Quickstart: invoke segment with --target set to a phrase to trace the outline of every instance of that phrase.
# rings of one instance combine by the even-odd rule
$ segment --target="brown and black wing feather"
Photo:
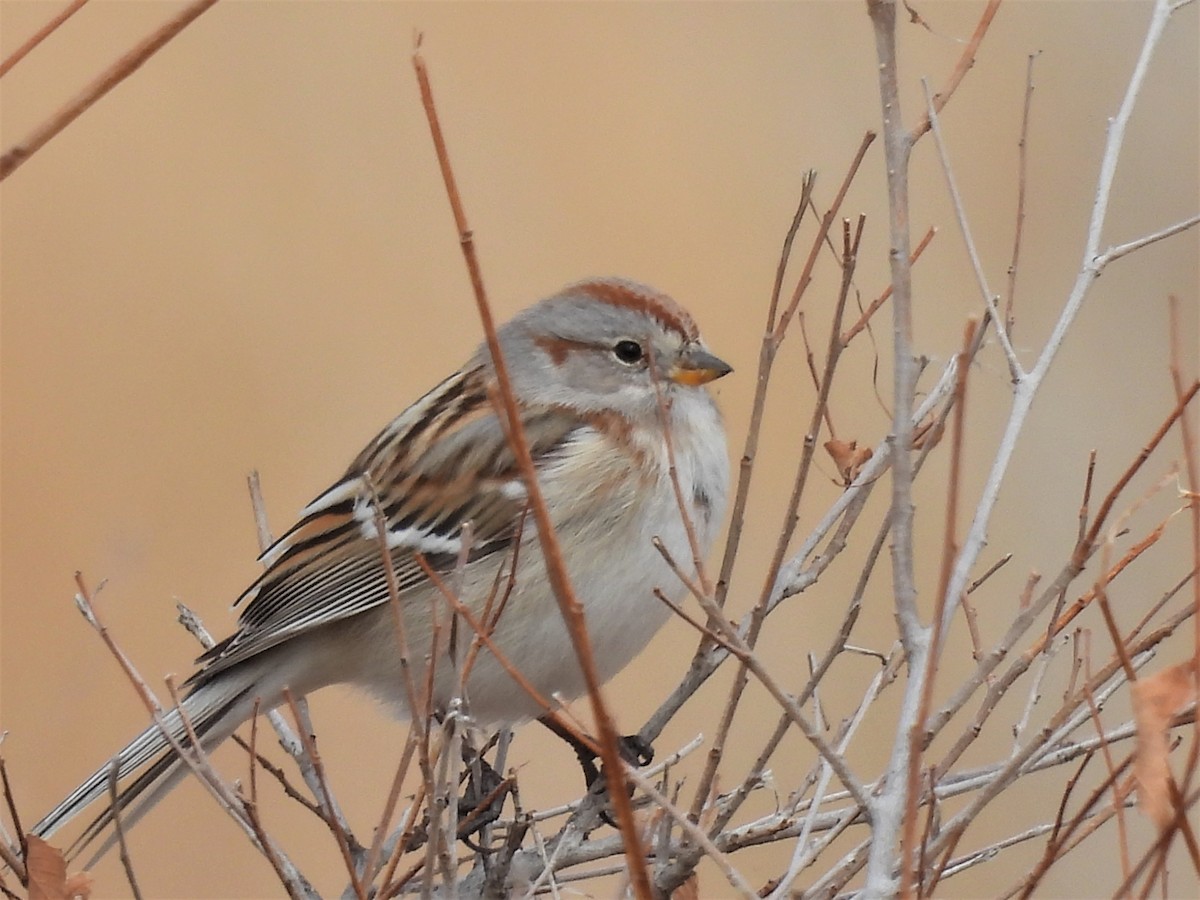
[[[415,557],[422,553],[435,571],[448,572],[455,566],[461,549],[459,537],[464,523],[471,522],[470,561],[481,559],[509,548],[523,519],[525,497],[517,467],[503,428],[488,398],[481,369],[453,375],[418,401],[380,433],[355,460],[341,480],[306,507],[299,521],[262,555],[269,567],[237,602],[245,604],[235,633],[199,657],[202,667],[188,683],[193,688],[206,683],[221,672],[301,634],[355,616],[389,601],[389,590],[377,522],[385,522],[387,551],[401,597],[427,580]],[[580,421],[559,409],[530,413],[523,423],[536,463],[551,461],[569,442]]]

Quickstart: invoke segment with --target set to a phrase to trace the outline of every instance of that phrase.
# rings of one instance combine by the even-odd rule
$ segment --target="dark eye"
[[[624,339],[617,342],[613,347],[613,351],[618,360],[626,364],[633,364],[639,361],[643,358],[643,348],[639,343],[633,340]]]

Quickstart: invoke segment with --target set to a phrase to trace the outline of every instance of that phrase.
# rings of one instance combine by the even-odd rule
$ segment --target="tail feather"
[[[119,791],[116,805],[110,803],[95,817],[64,853],[67,859],[73,859],[96,840],[120,813],[122,827],[131,827],[166,793],[170,790],[186,775],[189,767],[169,748],[129,785]],[[114,832],[104,840],[84,867],[88,869],[92,868],[98,859],[108,851],[117,839]],[[149,795],[141,797],[149,789]]]
[[[188,749],[192,743],[178,708],[163,713],[163,728],[156,722],[143,731],[116,755],[118,784],[142,769],[133,781],[118,788],[116,806],[110,802],[87,827],[67,851],[68,858],[73,858],[96,839],[113,820],[118,810],[124,823],[132,824],[180,780],[188,770],[163,732],[168,729],[175,742]],[[230,693],[228,685],[214,682],[198,689],[182,701],[182,709],[202,748],[207,751],[230,735],[244,717],[232,714],[254,687],[252,682]],[[112,762],[98,769],[33,827],[33,833],[45,839],[52,835],[94,802],[110,793]],[[110,847],[112,838],[105,841],[97,856]]]

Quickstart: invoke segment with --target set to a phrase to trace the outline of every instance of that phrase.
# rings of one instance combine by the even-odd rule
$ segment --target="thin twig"
[[[942,90],[933,95],[933,113],[940,113],[949,101],[967,74],[974,65],[976,53],[1000,6],[1000,0],[989,0],[988,4],[981,16],[971,37],[965,45],[961,55]],[[930,129],[930,120],[927,114],[917,124],[908,136],[908,144],[913,145]]]
[[[198,776],[226,811],[254,838],[253,834],[235,795],[211,767],[195,734],[185,709],[177,701],[175,711],[180,723],[182,735],[188,737],[189,745],[185,747],[180,734],[167,723],[162,705],[124,652],[117,644],[104,623],[80,572],[76,572],[75,578],[78,591],[75,598],[78,607],[90,625],[95,629],[134,687],[139,697],[170,747]],[[166,685],[173,690],[173,682],[168,678]]]
[[[118,787],[121,758],[118,754],[111,760],[108,771],[108,785],[114,830],[117,838],[119,850],[119,857],[132,894],[135,900],[141,900],[142,896],[133,867],[126,840],[125,832],[120,813],[121,801]]]
[[[1106,216],[1117,164],[1123,146],[1126,129],[1142,87],[1145,76],[1172,11],[1166,0],[1156,0],[1140,53],[1117,113],[1110,121],[1093,204],[1082,262],[1073,286],[1035,364],[1015,387],[1012,407],[989,472],[951,580],[945,616],[954,615],[957,598],[986,542],[987,529],[1018,438],[1024,427],[1034,398],[1093,284],[1113,257],[1103,257],[1098,250]]]
[[[1096,544],[1098,536],[1119,495],[1148,459],[1170,430],[1186,411],[1189,404],[1200,390],[1200,380],[1192,382],[1188,389],[1180,394],[1173,409],[1130,465],[1122,474],[1104,499],[1084,539],[1085,547],[1091,547]]]
[[[893,286],[890,282],[877,298],[870,303],[862,313],[857,321],[841,335],[842,346],[847,346],[857,334],[870,327],[870,319],[887,300],[892,296]],[[934,226],[930,226],[910,255],[909,264],[910,268],[919,259],[939,230]]]
[[[1193,574],[1200,572],[1200,438],[1189,410],[1185,410],[1181,416],[1179,424],[1186,477],[1186,493],[1190,514]],[[1183,370],[1183,353],[1180,345],[1183,331],[1179,298],[1172,294],[1168,299],[1170,330],[1170,359],[1169,370],[1176,399],[1183,396],[1186,376]],[[1200,724],[1193,728],[1192,739],[1184,769],[1185,773],[1180,793],[1187,794],[1200,772]],[[1193,631],[1193,656],[1200,677],[1200,624],[1195,624]],[[1193,606],[1200,618],[1200,578],[1193,581]]]
[[[687,836],[689,840],[693,842],[703,850],[704,855],[714,862],[732,887],[744,898],[755,898],[759,895],[745,880],[724,854],[711,842],[706,834],[658,790],[653,781],[638,771],[631,769],[629,773],[630,780],[653,801],[655,807],[666,813]]]
[[[745,647],[752,653],[764,621],[799,518],[798,511],[808,481],[808,477],[818,440],[824,410],[828,402],[837,366],[843,347],[840,338],[842,320],[856,263],[865,221],[861,215],[852,235],[849,221],[843,221],[843,246],[842,281],[828,339],[824,373],[821,377],[819,395],[810,419],[783,522],[758,601],[750,614],[749,626],[744,639]],[[734,718],[749,677],[750,661],[744,660],[738,670],[719,719],[707,764],[701,775],[695,793],[691,815],[697,817],[700,805],[710,792]],[[720,607],[714,605],[705,611],[720,616]]]
[[[786,309],[773,324],[773,340],[777,347],[783,340],[790,322],[793,318],[812,279],[812,274],[822,243],[836,220],[845,197],[869,148],[876,136],[874,132],[867,131],[830,207],[822,219],[820,226]]]
[[[88,2],[88,0],[74,0],[61,10],[44,25],[0,63],[0,78],[7,72]]]
[[[257,469],[252,469],[247,477],[247,483],[253,510],[260,553],[266,553],[274,542],[268,520],[262,488],[260,475]]]
[[[1147,246],[1190,229],[1200,223],[1200,212],[1156,231],[1147,234],[1123,244],[1111,247],[1094,258],[1093,264],[1101,268],[1112,262]]]
[[[770,895],[771,900],[779,900],[788,895],[791,885],[807,865],[815,859],[816,847],[810,846],[809,841],[815,821],[817,812],[825,795],[831,773],[829,766],[822,762],[820,779],[809,806],[809,813],[805,818],[804,825],[798,837],[788,869]],[[837,750],[838,754],[845,754],[853,737],[871,705],[877,696],[883,683],[883,671],[874,676],[839,740]]]
[[[1081,824],[1086,821],[1091,811],[1120,775],[1124,773],[1133,762],[1133,755],[1129,754],[1121,764],[1112,768],[1106,777],[1092,792],[1088,799],[1083,803],[1079,811],[1066,826],[1055,830],[1040,861],[1025,880],[1021,892],[1022,898],[1028,898],[1055,861],[1060,858],[1067,841]],[[1116,895],[1123,896],[1123,892]]]
[[[194,0],[121,57],[70,101],[24,139],[8,149],[0,157],[0,181],[4,180],[43,146],[109,91],[135,71],[155,53],[204,12],[215,4],[218,0]]]
[[[16,834],[17,846],[15,855],[6,842],[0,842],[0,859],[14,871],[21,882],[25,884],[28,877],[24,860],[28,859],[28,849],[25,831],[22,827],[17,806],[8,775],[6,761],[0,753],[0,784],[3,788],[5,803]]]
[[[1104,730],[1099,708],[1090,685],[1092,679],[1091,666],[1091,647],[1090,634],[1085,632],[1085,651],[1084,655],[1085,679],[1083,691],[1092,722],[1094,723],[1097,735],[1101,739],[1100,753],[1110,774],[1113,778],[1113,790],[1112,807],[1116,813],[1118,833],[1118,844],[1123,877],[1128,877],[1130,870],[1128,836],[1124,813],[1124,797],[1120,795],[1116,782],[1116,765],[1110,744],[1103,740]],[[1132,683],[1136,679],[1136,673],[1131,674],[1127,669],[1126,675]]]
[[[419,41],[413,53],[413,62],[430,131],[458,232],[458,237],[484,330],[508,429],[508,438],[529,497],[546,566],[546,575],[563,616],[587,690],[600,740],[600,755],[611,783],[609,792],[625,844],[632,885],[639,900],[650,900],[653,895],[634,815],[624,783],[625,775],[617,744],[618,735],[605,701],[582,606],[572,589],[551,517],[541,490],[502,351],[500,347],[472,237],[451,167]]]
[[[914,564],[912,483],[913,476],[911,411],[914,403],[917,364],[912,355],[912,297],[908,186],[908,168],[913,140],[904,130],[898,80],[895,4],[886,0],[868,0],[867,6],[875,40],[882,119],[889,216],[888,252],[893,296],[892,308],[893,402],[890,456],[892,477],[890,519],[893,606],[911,673],[924,673],[929,646],[930,632],[921,624],[917,608]],[[910,731],[916,724],[922,690],[919,675],[911,674],[901,700],[897,730],[887,767],[886,788],[873,799],[873,839],[867,859],[866,894],[874,898],[893,894],[896,890],[894,870],[907,803],[904,793],[908,785]]]
[[[974,239],[941,132],[940,124],[927,81],[922,78],[922,86],[925,92],[928,118],[931,126],[935,144],[951,198],[956,217],[976,279],[977,284],[1007,362],[1011,378],[1015,384],[1025,376],[1018,357],[1010,341],[1005,324],[1005,320],[1001,318],[996,305],[998,298],[990,289]]]
[[[982,809],[1019,776],[1022,768],[1043,744],[1042,740],[1032,740],[1017,753],[1013,754],[993,780],[981,790],[971,802],[947,822],[932,851],[944,859],[948,859],[968,826],[974,821]],[[1083,692],[1077,692],[1076,696],[1051,717],[1049,721],[1038,734],[1048,740],[1067,725],[1074,727],[1071,721],[1076,706],[1084,702]],[[1097,686],[1107,683],[1116,676],[1124,681],[1119,661],[1114,659],[1101,668],[1100,672],[1084,685],[1084,689],[1095,690]],[[1130,649],[1131,656],[1144,662],[1148,659],[1144,641]]]
[[[1011,337],[1015,322],[1014,315],[1017,275],[1026,209],[1027,166],[1028,154],[1028,131],[1034,87],[1033,74],[1034,63],[1041,51],[1029,55],[1027,59],[1026,84],[1018,144],[1017,200],[1012,254],[1008,272],[1008,288],[1005,303],[1003,326],[1006,333]]]
[[[388,835],[395,809],[410,765],[418,746],[417,733],[410,729],[382,811],[362,871],[362,877],[365,884],[370,884],[374,879],[382,857],[385,839]]]
[[[242,798],[247,816],[268,860],[285,889],[292,900],[300,900],[302,895],[295,889],[290,878],[266,833],[259,811],[257,788],[257,762],[266,763],[257,750],[259,702],[256,697],[255,707],[251,720],[251,734],[249,743],[245,745],[249,754],[249,774],[250,794],[249,798]],[[235,734],[235,740],[242,741]],[[306,805],[308,800],[302,800]],[[282,777],[281,770],[278,775]]]
[[[870,806],[864,787],[848,767],[845,759],[835,751],[808,720],[794,697],[783,691],[777,681],[763,665],[746,641],[733,626],[721,618],[712,600],[702,595],[696,595],[697,599],[732,652],[763,685],[822,757],[828,763],[866,815],[870,816]],[[691,618],[684,617],[686,621],[696,624]],[[667,600],[660,593],[660,599]]]
[[[958,551],[957,539],[959,495],[960,491],[970,349],[975,341],[977,322],[972,319],[966,323],[962,341],[963,347],[958,356],[958,375],[955,388],[951,448],[941,566],[931,633],[926,654],[920,701],[916,718],[907,735],[898,735],[898,740],[908,740],[906,804],[902,828],[901,845],[910,856],[901,863],[900,894],[907,897],[914,890],[914,881],[924,870],[916,841],[917,813],[920,790],[920,764],[924,747],[922,738],[932,705],[933,690],[944,639],[942,610],[953,561]]]
[[[768,309],[767,320],[761,345],[755,392],[730,515],[730,524],[715,590],[715,598],[718,606],[724,606],[740,544],[751,483],[765,409],[768,382],[778,347],[772,335],[783,282],[791,255],[793,242],[811,198],[816,172],[810,171],[805,176],[799,205],[784,239]],[[697,651],[697,661],[706,648],[701,644]]]
[[[496,384],[507,424],[507,436],[520,470],[535,520],[549,581],[566,625],[586,686],[598,732],[602,761],[611,781],[609,791],[623,838],[629,851],[627,857],[632,885],[639,900],[651,900],[652,892],[644,858],[633,850],[639,846],[636,823],[625,787],[625,773],[618,747],[618,734],[603,695],[592,645],[589,638],[583,609],[571,586],[551,517],[540,488],[503,354],[497,337],[495,324],[487,298],[471,232],[455,181],[418,38],[412,59],[433,141],[494,369]]]
[[[325,812],[325,822],[335,838],[342,856],[354,893],[360,900],[366,900],[367,892],[359,877],[351,852],[348,834],[343,824],[325,774],[324,769],[307,716],[289,689],[284,687],[283,695],[293,717],[301,740],[304,744],[306,752],[312,761],[320,787],[318,798]]]

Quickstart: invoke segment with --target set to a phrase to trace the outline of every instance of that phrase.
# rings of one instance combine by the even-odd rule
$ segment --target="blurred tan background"
[[[244,476],[259,468],[276,531],[330,481],[378,428],[473,350],[479,328],[408,60],[414,31],[422,30],[440,111],[494,306],[503,316],[581,276],[616,273],[651,282],[686,303],[735,374],[717,385],[737,457],[746,425],[766,301],[804,169],[818,168],[817,203],[827,205],[864,131],[879,122],[872,33],[862,2],[777,4],[470,4],[222,2],[0,186],[3,427],[1,728],[22,814],[33,821],[145,723],[141,704],[71,603],[74,570],[109,582],[100,599],[112,631],[148,677],[188,673],[196,644],[174,621],[174,598],[192,605],[216,634],[230,629],[229,603],[256,574],[256,542]],[[1017,343],[1031,362],[1077,270],[1107,118],[1116,108],[1145,30],[1149,3],[1006,3],[943,124],[993,290],[1004,290],[1015,209],[1016,148],[1027,54],[1040,50],[1030,140],[1028,216],[1018,290]],[[1056,572],[1070,551],[1087,449],[1101,447],[1096,484],[1107,488],[1172,405],[1166,365],[1167,293],[1182,296],[1192,373],[1197,362],[1197,239],[1194,231],[1115,264],[1095,288],[1030,420],[991,533],[987,563],[1012,550],[1016,557],[980,604],[985,627],[1007,619],[1028,571]],[[1199,200],[1197,4],[1180,11],[1149,74],[1119,173],[1105,243],[1118,243],[1195,213]],[[272,872],[195,784],[184,785],[131,837],[134,859],[148,897],[278,896]],[[177,7],[177,3],[92,3],[1,82],[0,145],[11,146]],[[956,348],[964,319],[981,311],[930,139],[914,158],[913,230],[942,229],[916,274],[917,348],[940,364]],[[730,602],[739,615],[755,600],[814,395],[795,336],[779,361],[746,543]],[[335,689],[314,700],[316,723],[335,788],[364,836],[377,813],[404,731],[365,700]],[[821,652],[841,616],[859,557],[851,553],[774,619],[765,647],[790,685],[803,678],[803,651]],[[922,74],[940,87],[974,26],[981,2],[918,3],[933,30],[901,26],[906,121],[916,119]],[[687,628],[674,622],[611,688],[623,730],[634,731],[673,685],[695,645]],[[526,803],[544,807],[575,797],[580,777],[570,753],[533,728],[514,744]],[[886,284],[886,218],[881,147],[875,146],[844,210],[869,216],[858,281],[865,303]],[[862,339],[848,352],[832,409],[841,435],[874,445],[889,426],[869,387],[873,348]],[[977,488],[1007,406],[1006,370],[993,347],[973,372],[967,488]],[[279,802],[266,818],[323,893],[342,889],[341,864],[329,835]],[[1120,872],[1111,829],[1045,884],[1047,897],[1108,893]],[[931,603],[941,531],[943,459],[919,494],[922,601]],[[1182,519],[1174,535],[1130,576],[1128,603],[1155,597],[1186,570]],[[946,895],[986,895],[1006,887],[1038,857],[1040,840],[944,886]],[[980,839],[1053,818],[1053,796],[1034,785],[980,826]],[[894,636],[886,563],[879,566],[855,642],[886,650]],[[715,725],[728,675],[705,689],[659,741],[660,753]],[[2,0],[0,53],[7,54],[54,13],[59,4]],[[731,754],[730,780],[751,761],[778,714],[754,693]],[[862,659],[825,687],[831,720],[850,713],[871,667]],[[814,343],[821,346],[838,275],[827,258],[809,296]],[[869,779],[882,767],[891,719],[877,718],[853,761]],[[756,885],[785,866],[790,843],[736,856]],[[803,509],[800,535],[838,494],[826,461]],[[813,755],[792,742],[773,765],[786,789]],[[126,894],[115,853],[96,870],[98,897]],[[1180,451],[1173,437],[1134,489],[1142,492]],[[1011,715],[972,764],[1004,754]],[[887,317],[879,318],[881,391],[888,393]],[[1175,502],[1169,496],[1137,521],[1143,527]],[[724,895],[718,876],[707,874],[703,895]],[[241,773],[239,753],[224,753],[227,770]],[[1177,641],[1163,659],[1178,661],[1188,645]]]

